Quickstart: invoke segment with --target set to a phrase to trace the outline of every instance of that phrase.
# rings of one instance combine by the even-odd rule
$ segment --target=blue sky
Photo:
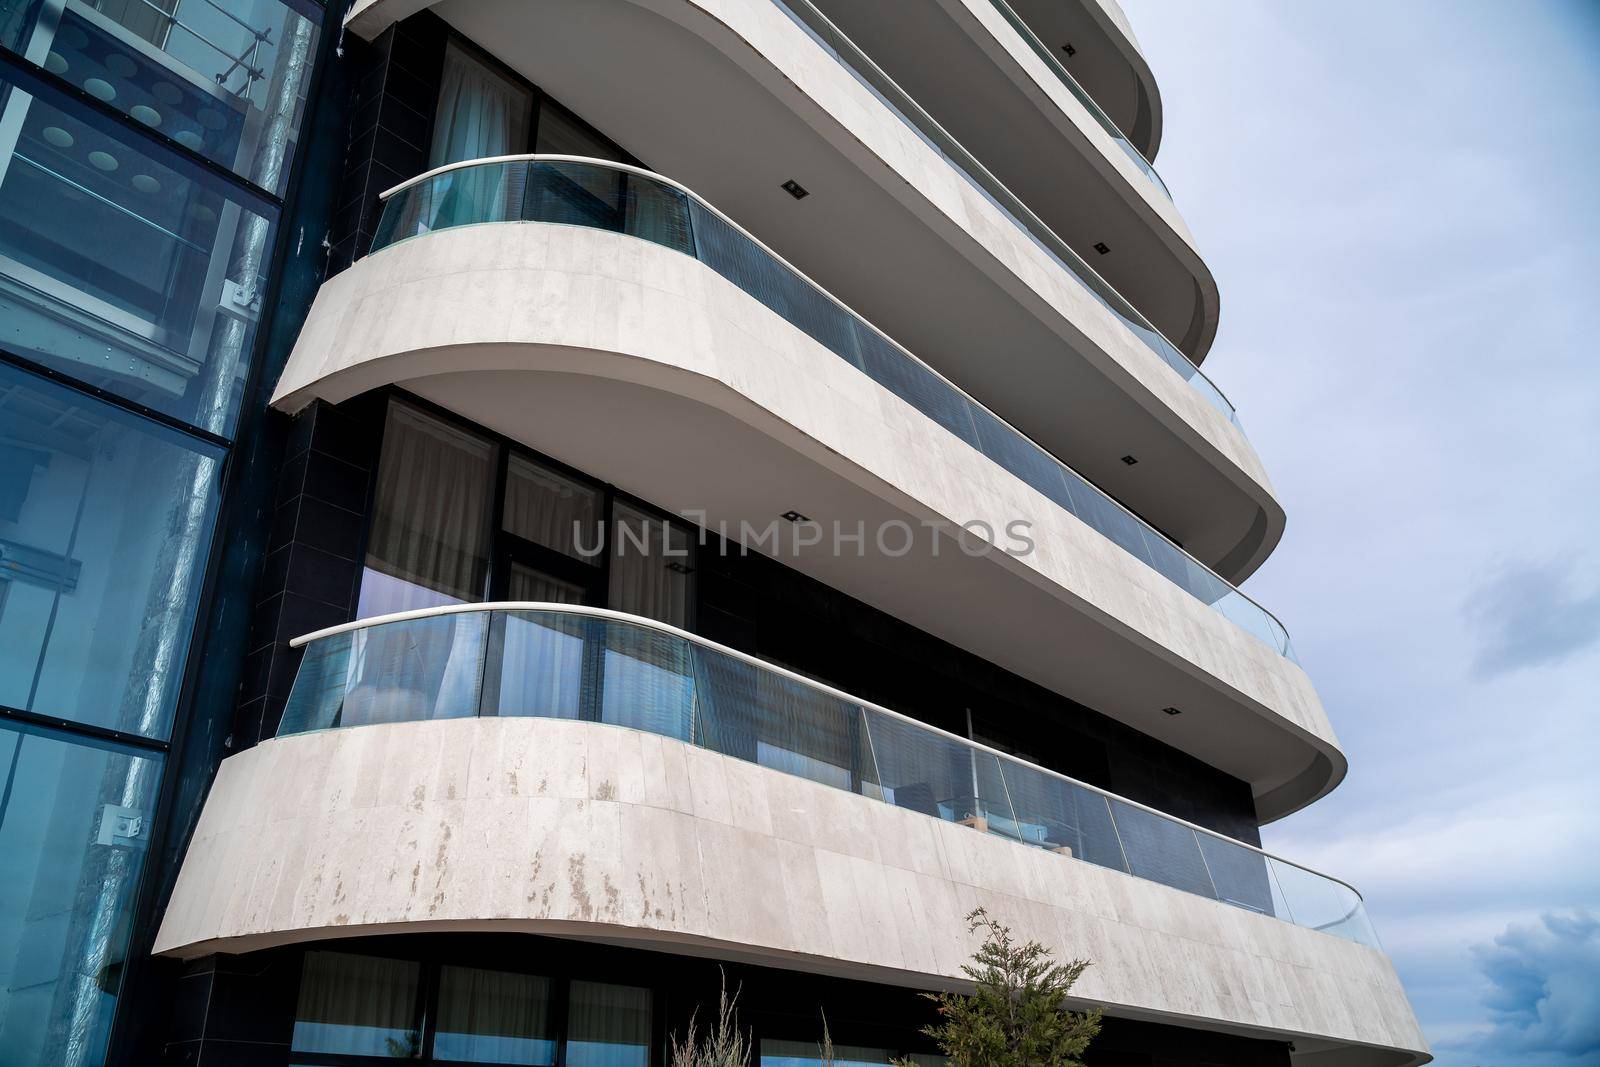
[[[1600,1],[1124,0],[1163,91],[1166,135],[1157,163],[1222,288],[1221,330],[1205,368],[1234,401],[1290,516],[1283,544],[1245,588],[1283,618],[1341,736],[1352,771],[1334,795],[1265,831],[1267,847],[1345,878],[1361,889],[1443,1067],[1572,1067],[1600,1060],[1600,472]]]

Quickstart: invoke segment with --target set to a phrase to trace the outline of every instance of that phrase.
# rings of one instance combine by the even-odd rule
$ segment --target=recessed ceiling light
[[[1130,454],[1131,455],[1125,455],[1120,459],[1123,463],[1130,466],[1134,465],[1138,462],[1137,458]]]
[[[1110,249],[1108,245],[1104,242],[1099,242],[1092,246],[1096,252],[1103,255],[1109,253]]]
[[[1176,716],[1182,714],[1181,710],[1175,707],[1168,706],[1163,708],[1162,711],[1169,716]]]
[[[797,200],[802,199],[809,195],[808,191],[792,178],[782,183],[782,188]]]
[[[782,514],[781,518],[794,523],[808,522],[812,520],[795,510],[789,510]]]

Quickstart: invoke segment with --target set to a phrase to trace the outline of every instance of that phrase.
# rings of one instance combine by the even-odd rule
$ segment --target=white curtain
[[[416,1027],[417,987],[420,968],[417,962],[332,952],[306,953],[293,1035],[293,1050],[384,1057],[405,1057],[417,1054],[418,1034]]]
[[[358,612],[361,617],[482,599],[486,577],[488,528],[493,478],[493,445],[395,401],[390,406],[379,466],[376,500]]]
[[[508,576],[508,599],[513,601],[566,604],[582,604],[586,590],[582,586],[553,577],[535,569],[518,563],[511,563]]]
[[[647,1067],[649,1056],[651,995],[648,989],[580,981],[571,984],[566,1057],[566,1067]]]
[[[450,163],[526,152],[531,96],[530,91],[495,72],[452,42],[447,46],[429,161],[429,169]]]
[[[604,534],[598,527],[598,494],[592,489],[521,456],[513,455],[508,462],[503,527],[507,532],[578,559],[591,560],[598,553]]]
[[[437,1033],[434,1040],[434,1056],[439,1059],[479,1063],[515,1064],[545,1067],[554,1063],[555,1045],[549,1013],[549,980],[542,977],[446,965],[441,968]]]
[[[346,691],[339,719],[339,726],[476,716],[488,625],[487,614],[474,612],[406,620],[352,632]]]
[[[584,618],[535,612],[497,614],[496,626],[500,628],[501,667],[498,680],[496,713],[502,716],[524,716],[578,719],[581,709],[584,652],[589,626]]]
[[[452,42],[447,49],[429,159],[429,169],[451,163],[526,152],[532,92],[497,73]],[[520,217],[523,164],[462,169],[439,176],[429,185],[430,202],[422,208],[424,230],[480,222],[513,220]]]
[[[688,577],[692,562],[689,536],[685,531],[619,503],[616,510],[608,604],[613,609],[684,627],[687,621]]]

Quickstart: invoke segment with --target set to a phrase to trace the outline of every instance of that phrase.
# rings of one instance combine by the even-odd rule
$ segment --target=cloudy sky
[[[1165,137],[1157,162],[1222,288],[1221,332],[1205,367],[1236,404],[1290,517],[1282,546],[1246,588],[1284,619],[1338,729],[1353,769],[1333,796],[1266,831],[1268,847],[1346,878],[1362,890],[1443,1067],[1570,1067],[1600,1063],[1600,472],[1600,0],[1123,0],[1164,93]]]

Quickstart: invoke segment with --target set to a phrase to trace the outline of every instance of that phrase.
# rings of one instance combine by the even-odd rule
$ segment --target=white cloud
[[[1600,7],[1590,4],[1509,5],[1492,0],[1286,4],[1256,0],[1123,0],[1163,92],[1166,120],[1159,166],[1223,291],[1221,327],[1206,369],[1234,400],[1290,517],[1285,541],[1247,588],[1287,624],[1352,763],[1349,778],[1332,796],[1264,833],[1269,848],[1350,881],[1360,889],[1444,1067],[1572,1067],[1584,1061],[1529,1045],[1467,1048],[1468,1037],[1506,1033],[1486,1000],[1498,987],[1471,952],[1516,928],[1547,931],[1541,916],[1600,906],[1600,715],[1600,539],[1600,364],[1593,358],[1593,296],[1600,278],[1600,210],[1591,175],[1600,170]],[[1562,975],[1539,937],[1507,947]],[[1581,1016],[1593,1002],[1552,1000],[1546,1009]]]

